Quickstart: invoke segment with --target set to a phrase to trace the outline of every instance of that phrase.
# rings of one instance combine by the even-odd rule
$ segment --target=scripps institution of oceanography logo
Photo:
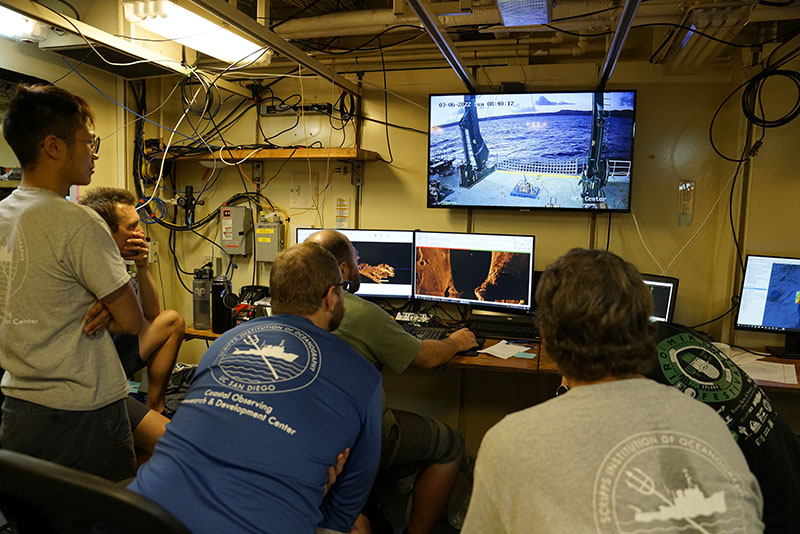
[[[657,346],[658,364],[669,384],[706,403],[724,402],[738,397],[742,390],[743,378],[737,366],[721,353],[711,344],[693,335],[686,333],[679,333],[671,336],[661,341]]]
[[[685,433],[669,431],[655,431],[636,434],[620,442],[605,456],[596,474],[593,490],[593,509],[596,532],[600,534],[656,534],[666,532],[697,532],[707,534],[744,534],[752,528],[743,505],[745,499],[744,483],[711,445],[704,441]]]
[[[27,259],[27,249],[23,233],[17,229],[12,231],[7,246],[0,246],[0,324],[5,320],[11,321],[10,314],[6,307],[9,300],[22,286],[26,275]]]
[[[237,390],[252,393],[279,393],[293,391],[304,388],[313,382],[318,375],[320,368],[320,351],[315,341],[304,332],[292,326],[280,323],[261,323],[245,330],[231,339],[220,351],[211,370],[211,375],[220,385]]]

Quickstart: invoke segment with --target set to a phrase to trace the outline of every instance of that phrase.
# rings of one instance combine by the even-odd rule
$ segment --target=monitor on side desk
[[[654,304],[653,315],[649,318],[654,321],[665,321],[670,322],[673,320],[679,281],[677,278],[659,275],[641,274],[643,280],[650,290]]]
[[[412,298],[414,257],[414,235],[413,231],[335,229],[349,238],[359,254],[359,271],[361,275],[360,290],[355,294],[367,298],[399,298],[408,299]],[[312,234],[321,230],[318,228],[297,228],[296,243],[305,241]]]
[[[426,232],[416,231],[415,236],[416,257],[414,297],[419,300],[484,307],[499,311],[530,313],[532,304],[534,236]]]
[[[785,345],[781,347],[766,347],[769,352],[780,357],[800,358],[800,259],[796,258],[769,256],[748,255],[746,264],[741,293],[741,300],[735,323],[737,329],[786,334]]]

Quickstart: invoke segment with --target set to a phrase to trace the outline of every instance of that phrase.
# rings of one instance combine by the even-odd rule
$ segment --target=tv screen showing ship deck
[[[458,94],[430,96],[429,127],[428,207],[482,207],[528,209],[548,208],[573,210],[594,209],[609,211],[629,211],[630,203],[633,151],[635,92],[631,91],[502,94]]]

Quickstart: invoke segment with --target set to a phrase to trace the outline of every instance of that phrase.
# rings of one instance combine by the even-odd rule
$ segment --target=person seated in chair
[[[344,313],[343,292],[349,284],[342,280],[336,259],[316,243],[300,243],[277,255],[270,277],[272,316],[253,319],[231,329],[218,338],[204,354],[183,401],[149,461],[139,471],[129,489],[161,505],[196,533],[261,532],[268,534],[311,533],[318,527],[326,532],[351,532],[364,505],[378,466],[380,451],[381,375],[345,343],[330,333],[340,322]],[[332,463],[349,447],[349,458],[333,486],[325,493]]]
[[[145,324],[138,336],[123,334],[112,335],[126,374],[130,378],[137,371],[146,366],[148,383],[147,406],[156,412],[164,413],[164,402],[166,390],[184,335],[185,321],[175,310],[161,310],[155,282],[149,268],[149,246],[139,222],[135,197],[124,189],[101,187],[92,190],[81,199],[80,203],[95,210],[108,224],[115,242],[123,258],[135,262],[137,291],[145,319]],[[105,329],[104,320],[108,316],[103,305],[99,302],[87,312],[88,322],[86,332],[91,335]]]
[[[644,377],[652,366],[656,345],[655,328],[649,319],[654,303],[635,266],[606,251],[574,249],[545,269],[536,291],[540,332],[544,351],[552,357],[570,389],[564,394],[506,417],[485,434],[477,456],[472,497],[462,529],[463,534],[548,532],[552,533],[644,531],[670,533],[703,532],[748,534],[762,532],[762,495],[757,481],[724,422],[712,409],[667,386]]]

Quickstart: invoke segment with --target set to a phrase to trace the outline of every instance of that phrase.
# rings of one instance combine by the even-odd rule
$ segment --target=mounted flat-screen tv
[[[429,99],[428,207],[463,208],[549,209],[578,211],[595,210],[614,212],[630,212],[635,124],[635,91],[572,91],[508,94],[433,94]]]

